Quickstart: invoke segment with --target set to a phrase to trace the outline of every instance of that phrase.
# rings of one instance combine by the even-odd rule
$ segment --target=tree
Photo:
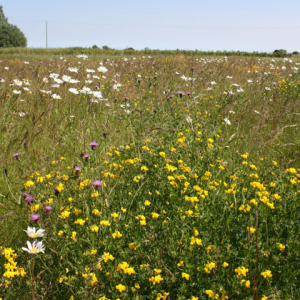
[[[27,40],[23,32],[16,26],[9,23],[7,18],[5,17],[2,6],[0,6],[0,47],[26,47],[27,45]]]
[[[282,57],[287,56],[287,51],[284,49],[280,49],[278,50],[274,50],[273,52],[273,56],[276,57]]]

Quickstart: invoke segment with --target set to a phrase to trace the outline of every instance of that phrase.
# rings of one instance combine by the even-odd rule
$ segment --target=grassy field
[[[185,55],[181,53],[169,55],[130,54],[106,55],[64,55],[57,53],[11,53],[9,57],[2,50],[0,62],[1,139],[0,214],[0,298],[5,299],[162,299],[179,300],[224,299],[300,299],[300,263],[299,219],[300,177],[300,93],[299,58],[290,58]]]

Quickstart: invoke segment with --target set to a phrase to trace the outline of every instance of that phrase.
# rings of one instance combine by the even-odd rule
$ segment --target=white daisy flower
[[[26,251],[31,254],[37,254],[41,252],[44,253],[45,248],[44,247],[43,243],[38,241],[35,241],[31,244],[28,240],[27,243],[28,248],[22,247],[23,250]]]
[[[44,235],[44,231],[46,230],[42,229],[38,229],[38,230],[37,232],[35,227],[30,227],[28,226],[27,230],[24,230],[27,234],[29,237],[34,238],[43,237]]]

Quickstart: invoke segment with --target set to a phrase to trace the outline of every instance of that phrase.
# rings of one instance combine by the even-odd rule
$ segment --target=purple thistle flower
[[[189,96],[191,95],[191,92],[189,92],[185,93]]]
[[[82,157],[85,158],[86,161],[88,162],[90,158],[90,154],[86,154]]]
[[[99,180],[97,180],[93,182],[92,185],[95,186],[95,187],[98,191],[103,184],[103,182]]]
[[[37,223],[40,217],[40,215],[38,214],[32,214],[30,218],[30,220]]]
[[[56,196],[57,196],[61,193],[60,192],[56,187],[54,191]]]
[[[34,200],[34,198],[33,197],[29,195],[29,197],[28,195],[25,199],[25,203],[26,202],[29,204],[33,202]]]
[[[21,153],[17,152],[18,153],[14,153],[13,156],[18,160],[20,160],[20,157]]]
[[[52,208],[52,207],[48,205],[46,206],[45,206],[44,210],[45,208],[45,213],[46,215],[50,215]]]
[[[46,206],[44,207],[46,208],[44,208],[46,212],[50,212],[52,209],[52,207],[48,205]]]
[[[95,150],[98,145],[98,143],[94,141],[90,143],[89,146],[91,146],[91,149],[94,150]]]
[[[75,176],[79,177],[78,176],[80,175],[81,167],[74,165],[75,172]]]

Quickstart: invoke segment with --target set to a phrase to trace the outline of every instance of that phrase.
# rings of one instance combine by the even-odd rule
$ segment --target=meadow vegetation
[[[174,55],[155,57],[147,54],[93,59],[84,54],[65,57],[16,59],[2,57],[0,64],[1,133],[0,138],[1,187],[0,192],[0,299],[95,299],[99,300],[136,299],[178,300],[223,299],[299,299],[300,295],[300,217],[300,150],[299,146],[300,92],[299,60],[292,58],[219,57]]]

